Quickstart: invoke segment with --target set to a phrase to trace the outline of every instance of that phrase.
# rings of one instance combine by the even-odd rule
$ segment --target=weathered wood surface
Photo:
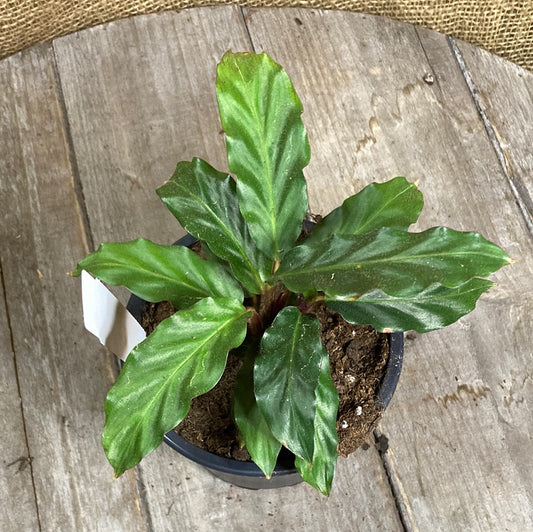
[[[465,70],[470,76],[476,104],[488,128],[488,132],[498,154],[503,169],[511,184],[532,233],[533,233],[533,79],[533,73],[522,69],[511,62],[503,61],[483,50],[465,43],[458,43],[459,50],[463,57]]]
[[[218,7],[134,18],[77,33],[0,61],[1,267],[6,313],[0,320],[1,371],[0,412],[10,436],[1,440],[3,474],[0,480],[0,498],[9,502],[0,512],[0,530],[320,530],[525,530],[533,528],[532,351],[529,333],[533,304],[529,291],[533,272],[532,238],[526,222],[531,188],[531,141],[533,75],[461,43],[455,51],[444,36],[387,20],[355,14],[301,10],[251,10],[244,14],[236,7]],[[305,486],[255,493],[226,484],[162,446],[134,470],[115,482],[99,445],[103,399],[115,373],[112,359],[82,327],[78,283],[64,275],[87,250],[103,240],[127,240],[141,235],[166,244],[183,233],[153,192],[170,175],[177,161],[201,155],[222,170],[226,167],[214,92],[215,65],[227,48],[268,52],[288,70],[303,101],[313,158],[307,172],[312,210],[324,213],[369,182],[402,175],[419,180],[427,205],[417,228],[439,224],[479,231],[502,245],[518,262],[495,275],[499,284],[486,295],[476,311],[448,329],[425,335],[408,335],[404,373],[381,428],[391,444],[384,458],[391,475],[390,483],[377,449],[361,450],[339,464],[333,494],[327,500]]]
[[[37,518],[36,504],[33,487],[29,453],[25,435],[24,420],[19,392],[9,323],[7,317],[5,296],[3,286],[0,298],[1,311],[0,316],[0,388],[1,392],[0,417],[3,423],[2,464],[3,473],[0,477],[0,492],[4,501],[8,501],[0,518],[0,526],[3,530],[8,524],[16,523],[20,529],[35,529],[38,523]],[[10,503],[17,500],[17,504]]]
[[[383,428],[403,439],[412,427],[415,437],[410,452],[397,444],[398,476],[409,493],[409,500],[415,515],[425,515],[438,524],[434,529],[500,530],[524,530],[532,527],[532,482],[531,438],[533,423],[529,402],[533,396],[531,365],[533,357],[529,333],[533,304],[529,288],[533,277],[533,257],[531,236],[481,118],[469,101],[469,92],[457,65],[447,57],[448,44],[430,32],[420,32],[421,41],[440,85],[442,105],[446,113],[446,120],[456,132],[447,144],[448,150],[455,155],[440,171],[455,182],[454,188],[438,191],[454,226],[477,229],[503,245],[519,262],[493,276],[499,284],[484,297],[475,312],[447,330],[416,338],[408,344],[413,356],[403,383],[409,387],[406,396],[400,392],[395,405],[404,412],[398,416],[393,408]],[[518,157],[530,157],[526,148],[518,143],[512,148]],[[522,111],[508,107],[509,117]],[[501,72],[495,65],[491,74],[497,78]],[[533,119],[533,107],[523,110]],[[526,73],[531,88],[533,77]]]
[[[123,482],[115,482],[110,474],[101,475],[108,467],[99,443],[103,416],[102,408],[106,388],[112,383],[111,356],[80,331],[83,326],[79,308],[80,300],[79,285],[65,275],[88,248],[78,206],[60,94],[57,84],[52,49],[48,46],[40,46],[0,62],[1,154],[0,158],[1,268],[12,347],[2,345],[2,372],[13,368],[13,351],[16,364],[16,380],[0,390],[2,405],[12,405],[2,420],[4,431],[13,425],[13,433],[1,438],[2,458],[2,475],[10,488],[1,494],[0,529],[8,531],[29,530],[138,529],[145,519],[139,511],[134,472],[130,473]],[[20,425],[20,396],[27,446]],[[16,447],[11,440],[17,433],[21,439]]]

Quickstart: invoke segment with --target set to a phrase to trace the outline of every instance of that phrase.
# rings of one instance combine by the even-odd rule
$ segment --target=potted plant
[[[437,227],[421,232],[408,232],[408,227],[417,220],[423,204],[420,191],[403,177],[366,187],[318,222],[311,233],[301,234],[308,207],[304,169],[311,155],[301,115],[303,107],[285,71],[266,54],[227,52],[218,66],[216,87],[220,116],[225,135],[229,168],[237,179],[218,171],[200,159],[178,163],[174,176],[156,192],[184,228],[201,242],[204,259],[186,246],[164,246],[142,239],[121,243],[106,243],[81,261],[73,275],[85,270],[108,284],[126,286],[132,293],[149,302],[170,301],[177,311],[161,322],[147,339],[134,348],[106,399],[103,448],[118,477],[160,444],[165,433],[183,421],[192,399],[211,390],[223,375],[229,351],[237,351],[243,361],[234,390],[234,416],[243,444],[266,477],[271,476],[282,446],[295,455],[295,466],[303,479],[327,495],[330,491],[337,455],[337,392],[331,377],[329,356],[321,341],[316,309],[326,307],[340,314],[348,323],[369,324],[381,332],[413,330],[424,332],[444,327],[474,309],[478,297],[493,284],[484,278],[511,261],[504,251],[478,234]]]

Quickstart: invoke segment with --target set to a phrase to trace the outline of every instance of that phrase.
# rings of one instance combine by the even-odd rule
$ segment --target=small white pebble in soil
[[[356,409],[356,415],[359,416],[362,414],[362,406],[358,406]]]
[[[348,426],[349,426],[347,421],[346,420],[342,420],[340,424],[341,428],[344,429],[348,428]]]
[[[351,383],[354,383],[356,379],[353,375],[349,375],[349,374],[345,376],[346,380]]]
[[[351,332],[352,336],[354,336],[356,335],[356,331],[354,330],[352,330],[352,334]]]

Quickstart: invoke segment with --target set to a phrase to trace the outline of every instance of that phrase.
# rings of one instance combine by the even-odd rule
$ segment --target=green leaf
[[[230,263],[235,276],[250,293],[260,293],[264,284],[263,279],[271,272],[272,264],[256,247],[251,239],[245,222],[239,210],[235,181],[227,174],[219,172],[203,160],[196,158],[189,162],[180,162],[170,180],[157,190],[158,195],[184,228],[195,237],[207,243],[212,252]]]
[[[294,292],[303,292],[313,288],[324,292],[331,298],[355,296],[377,289],[394,296],[417,294],[435,282],[450,287],[458,286],[472,278],[486,276],[512,261],[501,249],[476,233],[463,233],[442,226],[419,233],[411,233],[391,228],[384,228],[374,233],[350,236],[333,236],[326,242],[315,242],[295,247],[284,255],[280,268],[273,279],[282,281],[288,289]]]
[[[254,366],[254,357],[248,356],[245,361],[237,376],[234,389],[233,404],[233,415],[242,440],[255,464],[261,469],[267,478],[271,478],[281,446],[280,442],[274,437],[263,415],[259,409],[254,394],[253,374]]]
[[[226,53],[219,64],[217,72],[217,96],[222,126],[225,130],[229,169],[236,174],[240,209],[248,224],[250,232],[257,245],[269,258],[277,260],[281,251],[292,247],[301,230],[301,224],[307,209],[306,185],[302,170],[309,162],[310,150],[304,126],[301,119],[302,105],[285,71],[266,54],[238,53]]]
[[[340,313],[347,322],[361,324],[369,324],[379,331],[386,332],[415,330],[421,333],[439,329],[453,323],[466,314],[473,310],[480,295],[491,287],[493,282],[483,279],[475,278],[457,287],[449,288],[438,284],[434,284],[419,293],[403,296],[390,296],[379,290],[374,290],[359,297],[355,301],[343,300],[327,300],[326,303],[329,308]]]
[[[141,298],[151,302],[169,301],[178,309],[185,308],[205,297],[229,297],[243,301],[242,288],[220,265],[203,261],[191,250],[183,246],[168,246],[156,244],[145,238],[122,243],[102,243],[97,251],[89,255],[79,262],[77,268],[72,274],[76,276],[81,274],[81,270],[85,270],[110,285],[122,285]]]
[[[266,330],[261,342],[260,356],[256,359],[254,371],[254,387],[257,403],[276,439],[296,455],[309,462],[312,460],[314,447],[314,424],[316,405],[316,391],[322,358],[325,351],[320,338],[320,325],[318,319],[314,316],[302,314],[297,308],[288,306],[284,308],[277,316],[270,328]]]
[[[316,395],[317,404],[316,408],[314,446],[314,452],[311,465],[297,456],[295,460],[295,466],[304,480],[325,495],[329,495],[334,475],[337,457],[338,438],[336,428],[336,423],[339,398],[331,376],[329,357],[326,351],[322,358],[321,367]]]
[[[246,333],[247,318],[249,314],[239,302],[228,298],[213,299],[207,297],[189,309],[176,313],[159,324],[149,337],[132,350],[117,380],[108,393],[105,405],[106,419],[102,440],[105,452],[117,476],[135,465],[162,442],[163,435],[181,422],[189,410],[191,399],[208,391],[218,382],[225,368],[228,351],[242,343]]]
[[[406,230],[411,224],[416,222],[423,207],[423,197],[416,184],[408,182],[404,177],[397,177],[383,184],[372,183],[358,193],[346,199],[342,205],[332,211],[316,225],[308,241],[324,240],[334,234],[341,235],[352,235],[368,233],[383,227],[393,227]]]

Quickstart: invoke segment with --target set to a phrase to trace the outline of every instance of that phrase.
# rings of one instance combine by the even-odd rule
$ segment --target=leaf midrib
[[[218,328],[184,359],[181,362],[167,378],[157,392],[148,403],[146,403],[145,407],[138,411],[137,418],[138,419],[134,426],[134,430],[137,434],[139,427],[148,415],[147,412],[151,411],[152,406],[161,395],[170,385],[172,383],[177,372],[197,354],[199,350],[211,341],[221,331],[245,315],[247,311],[245,310],[238,315],[233,317]],[[132,438],[128,447],[131,449],[134,440]],[[202,360],[208,355],[206,354]]]
[[[289,376],[292,377],[295,373],[299,373],[294,371],[295,360],[296,346],[299,337],[301,323],[303,319],[302,313],[298,310],[298,313],[293,335],[291,341],[290,359],[289,370],[290,371]],[[297,401],[289,400],[289,405],[291,420],[299,419],[298,415],[294,407]],[[293,384],[295,380],[294,378],[288,378],[287,393],[292,399],[293,395],[292,391],[293,389]],[[304,446],[300,443],[300,447],[303,449]],[[312,461],[312,454],[311,459]]]
[[[181,286],[188,288],[193,288],[199,291],[199,295],[205,295],[206,298],[214,294],[206,294],[206,292],[197,285],[192,284],[188,284],[181,280],[175,277],[171,277],[154,271],[145,267],[144,267],[142,263],[138,263],[138,267],[136,268],[136,272],[144,273],[148,273],[152,278],[155,277],[161,280],[161,282],[165,282]],[[116,268],[117,264],[121,266],[128,263],[115,261],[115,262],[104,261],[100,261],[98,264],[99,267],[104,267],[112,269]]]
[[[359,271],[363,269],[363,266],[385,263],[396,262],[408,262],[415,259],[422,259],[442,257],[455,257],[463,255],[491,257],[494,255],[480,252],[464,251],[466,252],[452,252],[417,255],[397,255],[386,258],[378,259],[370,259],[340,264],[331,263],[322,266],[302,268],[299,269],[293,268],[287,273],[283,272],[277,276],[277,278],[284,279],[293,277],[308,273],[330,273],[332,268],[335,268],[335,273],[341,271]]]
[[[211,214],[214,219],[222,229],[223,232],[234,245],[240,258],[244,260],[245,264],[248,266],[247,270],[251,273],[256,283],[256,287],[260,292],[263,282],[259,272],[253,264],[241,244],[221,219],[201,197],[194,194],[176,182],[176,186],[186,197],[187,195],[200,203],[205,208],[207,212]]]
[[[261,126],[261,120],[257,112],[256,106],[253,103],[248,97],[247,91],[243,91],[242,94],[249,110],[251,110],[252,116],[255,122],[262,155],[265,166],[266,179],[260,183],[262,185],[266,184],[268,207],[270,214],[269,220],[272,232],[274,259],[279,258],[279,247],[277,229],[276,208],[274,200],[273,187],[273,175],[268,154],[267,143],[265,137],[263,128]],[[245,82],[241,72],[239,71],[244,82]],[[268,83],[272,83],[270,79]]]
[[[340,299],[327,299],[330,301],[365,304],[369,303],[374,304],[380,304],[394,302],[421,302],[430,300],[433,301],[441,301],[445,302],[455,295],[463,296],[479,290],[484,287],[479,287],[477,288],[471,288],[465,291],[461,291],[456,293],[449,292],[447,295],[441,296],[431,296],[431,295],[419,297],[415,293],[412,297],[404,296],[392,296],[383,292],[387,297],[382,299],[376,298],[364,298],[364,294],[355,300],[338,298]],[[453,290],[460,287],[450,287],[450,290]],[[485,287],[487,291],[492,285]],[[446,288],[445,285],[440,285]]]

